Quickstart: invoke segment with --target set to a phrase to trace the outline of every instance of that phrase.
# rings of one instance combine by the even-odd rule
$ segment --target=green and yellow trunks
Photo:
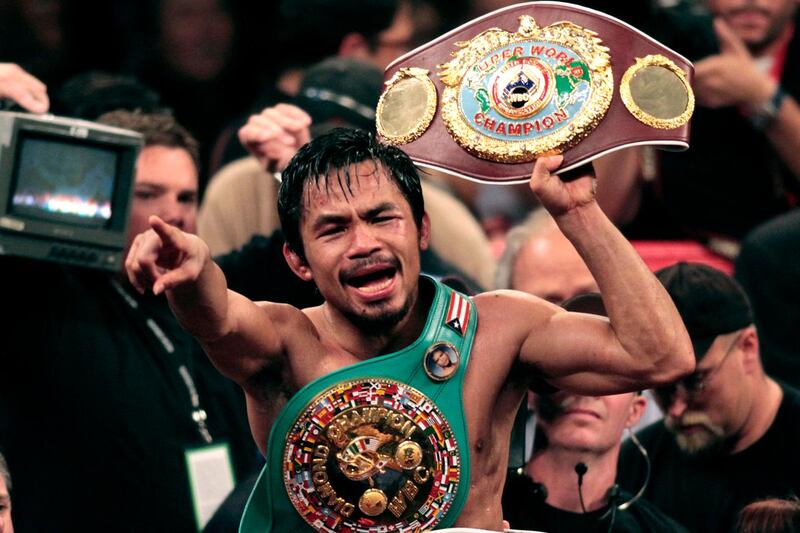
[[[424,530],[449,527],[456,519],[467,498],[470,476],[469,450],[462,395],[463,382],[477,325],[477,314],[471,299],[430,278],[422,276],[421,283],[434,284],[435,294],[422,335],[414,343],[402,350],[340,369],[305,385],[285,406],[271,430],[266,464],[249,499],[240,527],[240,533],[257,533],[287,531],[313,531],[363,533]]]

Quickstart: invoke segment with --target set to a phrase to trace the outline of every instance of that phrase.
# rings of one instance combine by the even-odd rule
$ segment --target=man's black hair
[[[302,258],[306,259],[300,231],[300,223],[303,207],[305,184],[312,181],[318,188],[323,180],[326,188],[334,181],[325,178],[335,176],[341,189],[350,192],[351,179],[350,166],[365,161],[374,161],[377,165],[376,170],[383,170],[388,178],[394,182],[409,204],[417,227],[421,226],[424,209],[421,185],[417,172],[410,158],[398,148],[379,143],[373,134],[361,130],[338,128],[314,139],[297,152],[283,172],[278,201],[278,210],[282,228],[289,247]]]
[[[134,77],[101,71],[88,71],[68,79],[54,95],[52,103],[53,113],[92,121],[106,113],[118,110],[139,111],[143,113],[166,112],[166,108],[161,102],[161,97],[157,92]]]

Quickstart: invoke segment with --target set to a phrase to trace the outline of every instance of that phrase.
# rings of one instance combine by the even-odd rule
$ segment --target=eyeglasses
[[[690,396],[696,396],[706,390],[707,386],[711,379],[718,371],[732,352],[743,333],[739,333],[733,340],[720,360],[711,368],[695,372],[670,385],[658,388],[656,392],[664,398],[672,398],[677,391],[678,388],[682,388]]]

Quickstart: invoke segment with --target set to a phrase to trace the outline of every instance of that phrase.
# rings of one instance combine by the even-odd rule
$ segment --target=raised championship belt
[[[424,330],[414,343],[402,350],[339,369],[304,386],[283,408],[270,433],[266,464],[249,499],[240,527],[240,532],[314,531],[360,533],[427,530],[452,525],[466,500],[470,481],[469,451],[461,390],[478,320],[471,299],[423,275],[420,283],[434,283],[435,294]]]
[[[515,183],[528,182],[536,157],[562,152],[565,160],[557,173],[569,170],[622,147],[649,144],[676,150],[688,149],[689,121],[695,105],[690,83],[694,68],[687,59],[622,21],[591,9],[558,2],[531,2],[502,8],[468,23],[399,58],[385,69],[386,87],[378,103],[375,125],[382,140],[401,147],[417,164],[482,182]]]

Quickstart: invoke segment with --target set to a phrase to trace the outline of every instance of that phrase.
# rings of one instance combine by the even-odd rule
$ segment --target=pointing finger
[[[155,215],[151,215],[148,220],[152,228],[161,239],[165,246],[176,248],[179,247],[182,232],[178,228],[167,223],[157,216]]]

